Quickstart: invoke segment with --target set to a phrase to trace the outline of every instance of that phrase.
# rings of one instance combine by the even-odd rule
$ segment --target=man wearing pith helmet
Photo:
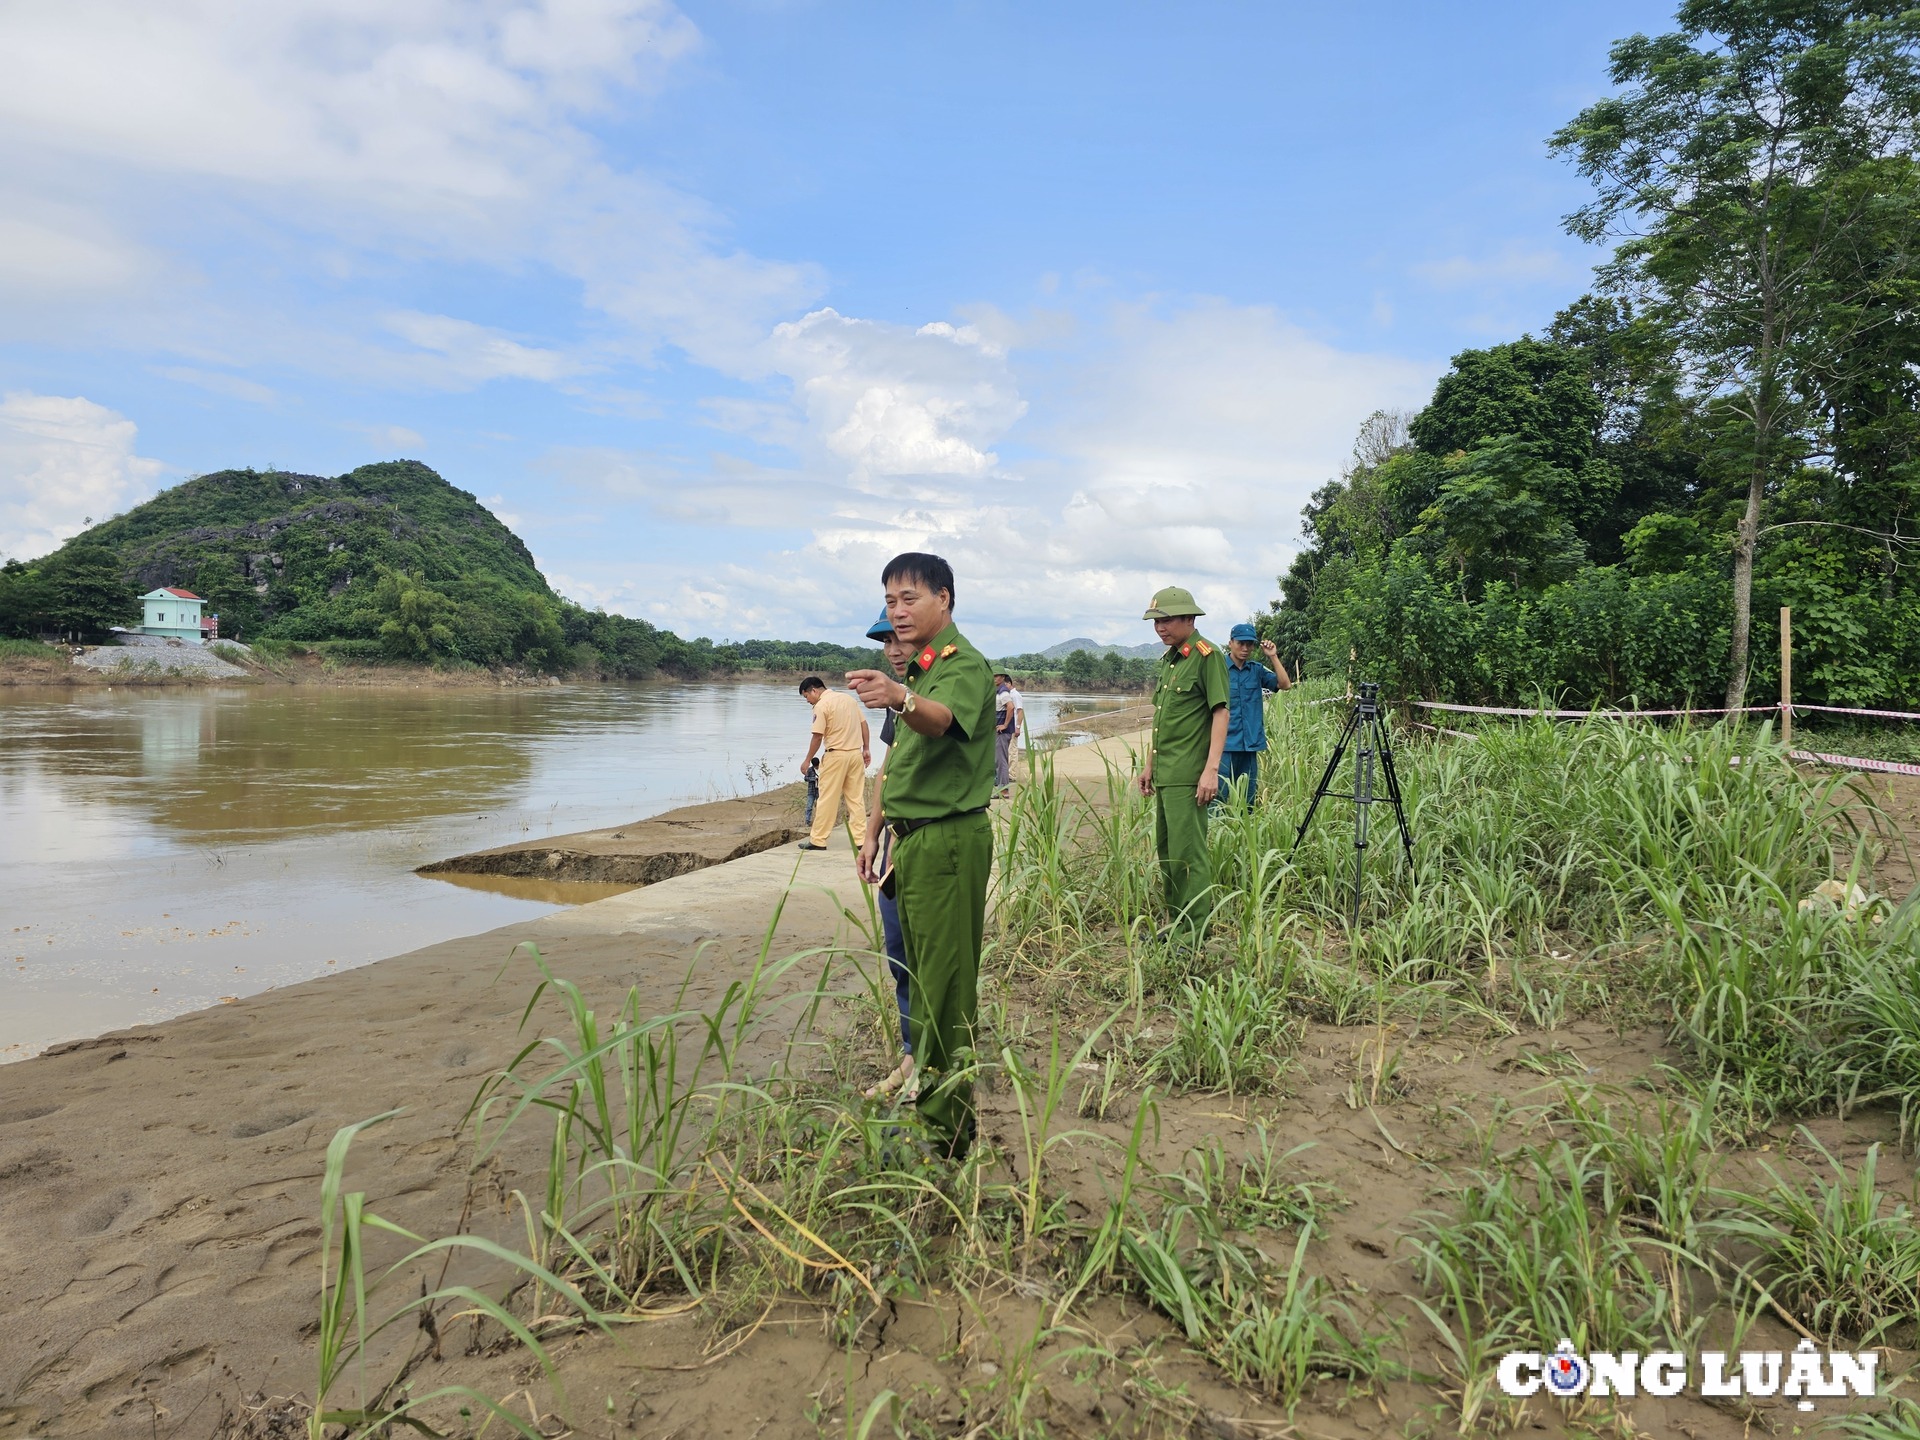
[[[1157,592],[1144,612],[1166,650],[1157,665],[1152,743],[1138,784],[1154,802],[1155,839],[1172,926],[1198,937],[1211,913],[1212,874],[1206,834],[1209,809],[1219,792],[1218,772],[1228,728],[1229,682],[1222,652],[1197,632],[1194,620],[1203,613],[1188,590],[1172,585]]]

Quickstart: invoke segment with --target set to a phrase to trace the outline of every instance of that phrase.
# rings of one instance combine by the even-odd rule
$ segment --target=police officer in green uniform
[[[881,670],[849,671],[848,684],[869,708],[891,708],[897,717],[896,741],[887,758],[883,818],[891,830],[895,897],[910,979],[910,1022],[919,1088],[918,1111],[955,1159],[967,1153],[975,1127],[970,1081],[961,1078],[973,1047],[986,896],[992,861],[992,832],[987,812],[994,780],[994,688],[988,662],[953,625],[954,578],[950,565],[938,556],[907,552],[890,561],[881,578],[895,634],[914,648],[903,683]],[[858,858],[862,879],[874,879],[879,821],[877,811]]]
[[[1206,834],[1209,809],[1219,792],[1218,772],[1228,728],[1229,680],[1222,651],[1195,631],[1195,618],[1204,614],[1186,588],[1168,587],[1156,592],[1144,614],[1167,649],[1157,664],[1152,746],[1138,784],[1154,801],[1156,847],[1162,870],[1166,904],[1175,928],[1185,929],[1197,937],[1210,917],[1212,874]]]

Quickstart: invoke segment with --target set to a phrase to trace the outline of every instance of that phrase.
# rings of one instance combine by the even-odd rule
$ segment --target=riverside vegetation
[[[613,1397],[565,1385],[596,1335],[694,1312],[706,1318],[720,1365],[779,1315],[808,1317],[845,1352],[844,1379],[811,1399],[821,1435],[1281,1434],[1288,1419],[1374,1406],[1406,1435],[1506,1429],[1554,1408],[1493,1390],[1493,1361],[1507,1348],[1680,1349],[1795,1342],[1884,1347],[1883,1388],[1920,1349],[1920,1230],[1898,1176],[1920,1135],[1920,902],[1874,894],[1873,863],[1902,841],[1852,781],[1796,771],[1764,730],[1536,722],[1400,750],[1419,863],[1377,848],[1358,930],[1344,924],[1354,848],[1344,806],[1292,850],[1293,833],[1343,716],[1308,688],[1272,702],[1260,803],[1228,811],[1212,831],[1221,909],[1203,949],[1168,948],[1154,939],[1150,817],[1123,774],[1089,797],[1056,780],[1044,755],[998,818],[998,863],[976,1064],[983,1095],[982,1141],[960,1165],[929,1159],[909,1119],[859,1100],[859,1087],[892,1052],[893,1003],[871,913],[847,912],[842,943],[780,956],[771,943],[708,1011],[647,1014],[637,997],[588,997],[540,961],[521,1054],[481,1086],[469,1114],[476,1175],[510,1143],[545,1157],[538,1184],[475,1200],[458,1235],[398,1236],[345,1183],[359,1126],[341,1130],[327,1156],[313,1436],[380,1434],[397,1421],[441,1433],[624,1434]],[[1334,1051],[1344,1106],[1422,1202],[1387,1214],[1383,1244],[1332,1237],[1366,1197],[1325,1180],[1313,1146],[1291,1143],[1308,1070]],[[935,1307],[997,1334],[998,1363],[901,1392],[862,1379],[906,1306]],[[1515,1093],[1449,1097],[1419,1078],[1440,1053],[1498,1052]],[[523,1357],[512,1384],[473,1370],[426,1384],[457,1316],[480,1353]],[[1596,1024],[1645,1040],[1632,1071],[1599,1081],[1568,1038]],[[1920,1435],[1920,1407],[1895,1395],[1823,1422],[1881,1440]],[[1581,1433],[1631,1435],[1633,1401],[1588,1399],[1567,1414]],[[1864,904],[1799,903],[1833,875],[1866,891]],[[1374,1284],[1350,1277],[1355,1252],[1380,1253]],[[1169,1161],[1161,1130],[1183,1124],[1191,1144]],[[1725,1434],[1769,1419],[1735,1403]]]
[[[1741,704],[1778,684],[1777,649],[1767,642],[1778,606],[1794,609],[1796,698],[1831,705],[1920,709],[1920,529],[1920,312],[1911,304],[1920,264],[1920,13],[1886,0],[1684,0],[1672,33],[1620,40],[1611,53],[1613,92],[1582,110],[1549,143],[1593,184],[1593,201],[1566,221],[1578,239],[1619,242],[1598,268],[1593,293],[1572,301],[1542,333],[1459,354],[1417,415],[1377,414],[1363,430],[1350,465],[1305,507],[1306,539],[1263,626],[1308,674],[1344,673],[1354,652],[1392,693],[1513,705],[1543,691],[1574,703]]]

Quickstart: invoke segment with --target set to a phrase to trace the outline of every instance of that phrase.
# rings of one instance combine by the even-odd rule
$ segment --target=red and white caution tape
[[[1623,710],[1581,710],[1563,709],[1547,710],[1513,707],[1477,706],[1415,700],[1409,703],[1424,709],[1464,713],[1522,717],[1546,716],[1553,718],[1577,719],[1598,718],[1608,719],[1722,715],[1733,713],[1756,713],[1777,710],[1777,705],[1737,707],[1733,709],[1696,707],[1683,709]]]
[[[1797,750],[1788,751],[1791,759],[1808,763],[1817,763],[1837,767],[1914,776],[1920,776],[1920,765],[1860,757],[1843,756]]]
[[[1465,732],[1415,721],[1408,721],[1411,728],[1458,738],[1473,740],[1478,740],[1479,736],[1471,732]]]
[[[1792,707],[1797,712],[1804,711],[1875,717],[1879,718],[1920,720],[1920,712],[1907,712],[1873,709],[1812,705],[1795,702]]]

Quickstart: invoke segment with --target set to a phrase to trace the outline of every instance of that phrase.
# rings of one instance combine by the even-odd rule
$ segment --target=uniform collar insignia
[[[923,672],[930,669],[936,658],[933,648],[929,646],[922,650],[917,658],[919,665]]]
[[[1182,643],[1179,647],[1178,652],[1183,658],[1189,656],[1191,652],[1191,647],[1190,643]]]
[[[958,653],[958,645],[949,643],[939,653],[939,658],[948,658]]]

